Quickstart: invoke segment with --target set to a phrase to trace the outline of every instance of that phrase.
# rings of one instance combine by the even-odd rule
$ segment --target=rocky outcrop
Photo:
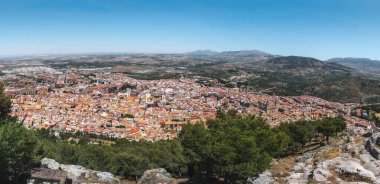
[[[380,159],[380,149],[377,147],[376,146],[371,140],[367,140],[365,146],[366,149],[374,158],[379,159]]]
[[[90,176],[90,171],[83,167],[84,166],[74,165],[68,165],[60,164],[59,168],[62,170],[67,171],[68,173],[68,177],[74,181],[79,181],[79,180],[81,176],[84,176],[84,178],[89,178]]]
[[[41,165],[47,168],[52,169],[58,170],[60,165],[59,163],[52,159],[47,158],[43,158],[41,161]]]
[[[360,160],[352,158],[346,158],[338,157],[333,159],[327,160],[318,164],[316,169],[314,170],[313,174],[315,179],[319,182],[326,182],[330,181],[332,177],[337,177],[336,180],[340,182],[344,182],[346,177],[347,178],[351,178],[349,179],[356,178],[355,179],[371,183],[378,183],[377,179],[372,171],[366,169],[361,165]]]
[[[285,158],[277,159],[276,163],[258,177],[254,178],[249,178],[247,182],[254,184],[265,184],[269,183],[278,184],[285,183],[294,184],[321,183],[333,184],[336,183],[341,183],[380,184],[380,144],[380,133],[372,133],[367,136],[361,136],[363,132],[352,132],[354,133],[347,132],[347,137],[339,137],[332,140],[330,144],[309,151],[299,156],[290,156]]]
[[[247,179],[248,183],[255,184],[272,184],[274,181],[274,179],[271,173],[269,172],[265,172],[261,174],[257,177],[252,177]]]
[[[166,170],[162,168],[160,168],[156,169],[146,170],[141,178],[137,183],[138,184],[174,184],[175,182],[171,175]]]
[[[115,179],[114,178],[113,174],[112,174],[108,172],[100,172],[96,173],[97,178],[98,176],[98,181],[101,182],[111,182]]]
[[[380,144],[380,133],[374,133],[366,142],[365,147],[366,149],[374,158],[379,159],[380,159],[380,148],[378,147]]]
[[[310,164],[310,162],[309,160],[305,160],[305,162],[300,162],[294,165],[292,172],[288,173],[291,175],[286,178],[288,181],[288,183],[296,183],[294,184],[303,183],[308,183],[308,176],[310,175],[311,171],[310,165],[306,165],[309,164]]]
[[[54,160],[49,158],[45,158],[41,160],[41,165],[44,167],[49,169],[60,170],[66,171],[68,174],[68,178],[72,180],[73,184],[86,183],[100,183],[119,184],[120,182],[116,177],[115,179],[114,175],[108,172],[103,172],[91,170],[79,165],[70,165],[60,164]]]
[[[380,145],[380,132],[376,133],[373,133],[372,137],[371,138],[372,142],[378,145],[379,147]]]

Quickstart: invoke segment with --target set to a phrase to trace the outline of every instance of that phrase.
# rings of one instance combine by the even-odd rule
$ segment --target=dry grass
[[[271,173],[281,175],[283,173],[287,173],[292,169],[295,164],[297,157],[295,156],[290,156],[288,157],[279,159],[276,164],[273,165],[269,170]]]
[[[121,184],[135,184],[138,182],[131,180],[121,180]]]
[[[331,175],[332,176],[328,177],[328,181],[332,182],[333,183],[338,183],[337,180],[338,177],[339,179],[338,174],[336,171],[336,167],[331,167],[329,170],[329,171]]]
[[[358,135],[356,136],[355,136],[353,140],[354,140],[355,143],[360,144],[364,142],[364,140],[362,136]]]
[[[281,184],[287,184],[288,183],[285,178],[276,178],[276,183]]]
[[[343,181],[348,182],[361,182],[372,183],[372,181],[368,178],[355,174],[341,174],[340,172],[339,176]]]
[[[372,183],[372,182],[369,178],[363,177],[359,175],[355,174],[349,174],[337,173],[336,171],[336,167],[333,167],[329,169],[329,170],[332,175],[332,176],[329,177],[328,180],[329,181],[333,183],[338,183],[337,178],[339,178],[346,182],[361,182]]]
[[[314,179],[310,179],[308,182],[308,184],[318,184],[318,181]]]
[[[313,159],[313,164],[316,165],[323,159],[318,155],[316,155]]]
[[[331,182],[332,183],[338,183],[337,178],[336,176],[330,176],[330,178],[329,176],[327,180]]]
[[[285,184],[287,183],[286,179],[289,175],[290,170],[292,170],[295,164],[297,157],[298,156],[291,156],[279,159],[278,159],[276,163],[270,167],[268,171],[272,174],[278,184]]]
[[[340,153],[340,149],[339,148],[335,148],[335,149],[330,151],[326,153],[326,158],[328,159],[332,159],[338,157]]]

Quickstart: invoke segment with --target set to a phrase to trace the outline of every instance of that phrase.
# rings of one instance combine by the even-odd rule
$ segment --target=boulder
[[[371,171],[375,174],[375,176],[379,177],[380,175],[380,160],[378,160],[373,157],[367,152],[364,153],[359,155],[360,158],[362,162],[363,167]]]
[[[83,176],[86,178],[89,178],[90,176],[90,171],[85,168],[85,167],[78,165],[68,165],[60,164],[60,169],[61,169],[68,172],[68,177],[74,181],[72,182],[78,182],[80,181],[80,177]]]
[[[288,183],[287,181],[287,183],[292,184],[301,184],[308,183],[308,174],[304,173],[293,173],[288,177],[287,178]]]
[[[337,164],[336,167],[336,172],[341,174],[350,175],[356,175],[364,178],[368,178],[369,180],[374,181],[376,180],[374,173],[366,169],[358,162],[350,160],[345,160],[347,161],[340,161],[338,166]]]
[[[316,181],[321,182],[326,182],[331,175],[332,177],[332,175],[328,169],[329,166],[327,164],[321,163],[322,164],[318,164],[316,168],[313,172],[313,176]]]
[[[373,143],[378,144],[376,145],[380,146],[380,132],[376,133],[373,133],[372,137],[371,138]]]
[[[160,168],[156,169],[146,170],[143,175],[137,183],[138,184],[173,184],[174,182],[174,180],[170,174],[166,170],[162,168]]]
[[[300,163],[296,163],[293,169],[296,173],[302,173],[306,171],[306,164],[302,162],[298,162]]]
[[[314,178],[319,182],[326,182],[331,175],[330,170],[335,168],[335,171],[341,175],[342,176],[357,176],[355,177],[360,178],[373,182],[377,181],[376,180],[376,178],[373,172],[364,168],[361,164],[360,160],[352,158],[348,158],[336,157],[336,158],[324,161],[324,162],[319,163],[313,173]],[[340,180],[344,180],[343,178],[339,178]]]
[[[380,159],[380,150],[370,139],[366,141],[365,147],[366,149],[371,155],[372,156],[377,159]]]
[[[270,184],[274,182],[275,181],[271,173],[269,172],[265,172],[261,174],[257,177],[252,177],[247,179],[248,183],[255,184]]]
[[[96,174],[98,178],[98,181],[101,182],[112,182],[114,179],[114,175],[108,172],[100,172],[96,173]]]
[[[59,163],[52,159],[47,158],[43,158],[41,161],[41,165],[44,167],[51,169],[53,169],[58,170],[59,168],[60,163],[59,165]]]
[[[49,158],[45,158],[41,160],[41,165],[46,168],[57,170],[62,170],[67,172],[67,177],[72,180],[72,183],[75,184],[86,183],[87,181],[91,183],[95,182],[96,183],[120,183],[120,181],[114,177],[114,175],[108,172],[103,172],[91,170],[79,165],[70,165],[60,164],[54,160]],[[97,181],[93,181],[94,179],[96,180],[97,178]],[[81,181],[84,180],[85,182]]]

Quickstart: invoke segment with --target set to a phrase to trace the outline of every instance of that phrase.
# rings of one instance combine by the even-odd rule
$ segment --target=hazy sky
[[[96,52],[184,52],[199,49],[210,49],[218,51],[231,50],[256,49],[275,54],[308,56],[323,59],[334,57],[366,57],[380,60],[380,0],[0,0],[0,56],[27,54],[71,53]]]

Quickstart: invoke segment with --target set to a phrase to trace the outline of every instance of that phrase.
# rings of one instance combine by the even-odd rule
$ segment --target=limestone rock
[[[48,158],[43,158],[41,161],[41,165],[44,167],[51,169],[59,169],[59,163],[56,161],[52,159]]]
[[[333,176],[330,172],[331,169],[335,168],[335,171],[343,175],[350,176],[357,176],[368,180],[375,183],[376,179],[374,173],[369,170],[365,169],[360,163],[360,160],[352,158],[346,158],[338,157],[333,159],[327,160],[318,164],[316,168],[313,173],[315,179],[319,182],[326,182],[330,176]]]
[[[297,173],[302,173],[306,171],[306,164],[302,162],[297,163],[294,167],[294,171]]]
[[[368,153],[367,152],[359,155],[359,156],[363,163],[363,167],[371,171],[377,176],[379,177],[380,175],[380,160],[378,160],[373,157]]]
[[[344,174],[357,175],[366,178],[370,179],[371,181],[375,181],[376,179],[373,172],[370,171],[364,168],[363,167],[359,162],[357,162],[350,160],[346,160],[348,161],[344,161],[338,162],[341,164],[336,166],[336,172],[339,173]]]
[[[49,158],[45,158],[41,160],[41,164],[42,166],[50,169],[58,170],[63,170],[67,172],[68,174],[68,178],[71,179],[73,184],[86,183],[109,183],[111,184],[120,183],[119,179],[114,178],[114,175],[108,172],[102,172],[91,170],[79,165],[70,165],[60,164],[54,160]],[[97,181],[93,181],[97,179]]]
[[[108,172],[100,172],[96,173],[96,174],[98,178],[98,181],[101,182],[112,182],[114,179],[114,175]]]
[[[325,182],[329,179],[328,178],[332,176],[333,175],[329,172],[328,167],[327,165],[322,163],[322,164],[317,165],[316,169],[313,172],[314,179],[318,181],[319,182]]]
[[[380,149],[370,140],[372,139],[370,139],[366,141],[365,147],[366,149],[374,158],[379,159],[380,159]]]
[[[374,133],[371,138],[373,143],[378,144],[376,145],[380,146],[380,132],[376,133]]]
[[[83,175],[85,178],[89,178],[91,172],[82,166],[76,165],[68,165],[60,164],[60,168],[63,170],[68,172],[68,177],[73,180],[73,182],[79,181],[81,176]]]
[[[248,178],[248,180],[247,181],[252,184],[272,184],[274,181],[274,179],[271,173],[269,172],[265,172],[261,174],[260,173],[259,177],[252,178]]]
[[[160,168],[156,169],[146,170],[141,178],[137,183],[138,184],[173,184],[174,182],[174,180],[170,174],[166,170],[162,168]]]

